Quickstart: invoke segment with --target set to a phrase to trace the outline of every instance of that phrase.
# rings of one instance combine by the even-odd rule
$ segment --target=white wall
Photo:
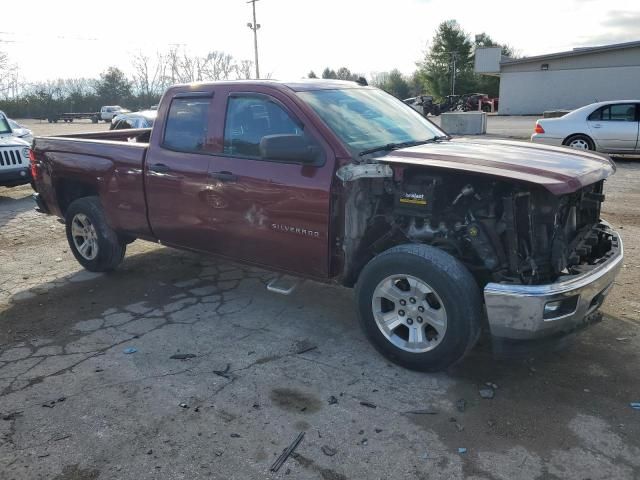
[[[504,115],[537,115],[546,110],[561,109],[574,109],[598,101],[625,99],[640,99],[640,66],[627,66],[629,67],[590,68],[571,70],[561,70],[513,72],[501,72],[499,114]]]

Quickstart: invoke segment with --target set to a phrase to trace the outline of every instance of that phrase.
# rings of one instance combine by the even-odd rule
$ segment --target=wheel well
[[[589,135],[582,133],[574,133],[569,135],[562,141],[563,145],[567,145],[570,139],[577,136],[581,136],[587,138],[590,143],[591,141],[592,146],[596,146],[594,141]]]
[[[55,188],[58,201],[58,205],[62,214],[65,214],[68,207],[74,200],[89,196],[98,196],[98,191],[96,186],[89,183],[73,179],[64,179],[57,182]]]

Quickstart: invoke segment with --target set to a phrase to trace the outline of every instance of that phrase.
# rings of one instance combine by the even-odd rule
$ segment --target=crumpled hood
[[[554,194],[559,195],[575,192],[581,188],[606,178],[615,172],[615,166],[608,156],[592,152],[584,152],[563,147],[546,146],[524,142],[492,139],[461,138],[396,150],[376,159],[379,161],[391,164],[417,165],[489,175],[541,185]]]
[[[9,134],[0,135],[0,147],[29,147],[30,145],[29,143],[23,140],[13,136]]]

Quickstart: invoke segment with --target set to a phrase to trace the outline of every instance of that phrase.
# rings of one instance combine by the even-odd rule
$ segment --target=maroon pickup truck
[[[287,83],[272,81],[243,81],[173,86],[164,94],[153,129],[36,138],[30,157],[39,210],[65,219],[69,245],[79,262],[90,271],[113,271],[123,259],[126,245],[139,238],[169,246],[205,252],[302,278],[354,287],[361,325],[374,346],[390,359],[409,368],[430,371],[442,369],[460,360],[473,346],[484,327],[499,345],[520,346],[559,337],[592,323],[622,264],[621,238],[600,218],[604,180],[616,170],[612,162],[601,154],[501,140],[453,139],[414,110],[378,89],[347,82],[316,80]]]

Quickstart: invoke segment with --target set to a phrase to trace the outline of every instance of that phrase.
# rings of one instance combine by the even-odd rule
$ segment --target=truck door
[[[208,175],[210,159],[209,151],[211,147],[209,139],[212,97],[211,93],[176,93],[166,111],[159,112],[158,119],[164,118],[156,123],[145,165],[145,183],[149,221],[153,232],[160,241],[166,244],[204,250],[213,250],[211,232],[209,228],[211,224],[211,207],[207,202],[207,195],[210,184]]]
[[[588,125],[593,137],[598,145],[600,150],[622,152],[626,151],[633,152],[636,147],[638,139],[638,132],[639,124],[637,114],[637,105],[634,103],[625,103],[623,104],[611,104],[600,108],[591,114],[588,118]]]
[[[243,93],[242,85],[228,87],[225,120],[218,134],[222,141],[222,152],[212,158],[210,165],[211,186],[210,199],[216,210],[219,254],[292,272],[297,272],[325,279],[329,271],[330,208],[331,188],[335,159],[332,151],[293,100],[279,92],[261,93]],[[317,152],[317,161],[311,164],[293,159],[283,160],[266,159],[261,156],[261,141],[266,135],[302,135]]]

